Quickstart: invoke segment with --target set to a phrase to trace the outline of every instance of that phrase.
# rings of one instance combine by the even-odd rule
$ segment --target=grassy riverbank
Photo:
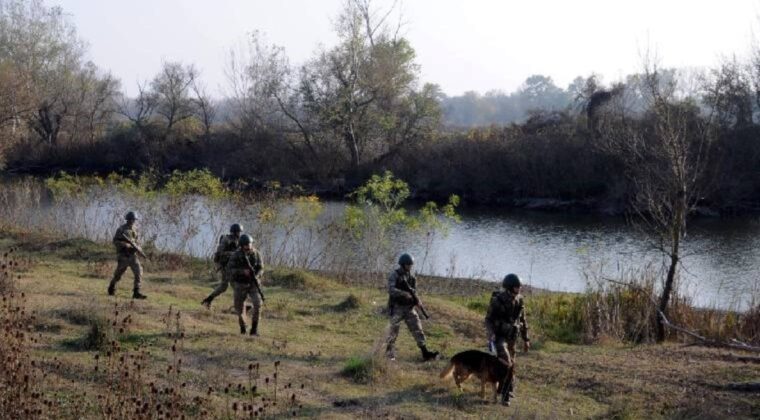
[[[104,294],[114,263],[110,247],[79,239],[64,240],[15,232],[1,232],[0,251],[17,248],[17,291],[25,293],[26,309],[35,313],[32,323],[35,342],[28,342],[36,366],[48,375],[40,385],[43,395],[55,403],[56,416],[101,417],[108,386],[114,387],[112,397],[124,390],[107,372],[118,374],[120,364],[107,341],[98,340],[93,328],[108,332],[118,344],[120,355],[145,355],[141,362],[140,385],[130,389],[135,396],[150,394],[150,385],[175,387],[188,415],[231,418],[250,397],[237,391],[237,384],[248,385],[250,363],[261,363],[257,392],[268,398],[268,416],[282,414],[331,418],[383,417],[424,418],[726,418],[757,418],[760,414],[759,394],[730,390],[729,384],[760,379],[760,364],[744,363],[724,351],[669,342],[663,345],[627,345],[611,339],[592,345],[570,344],[557,329],[573,320],[562,318],[563,308],[573,305],[574,297],[536,292],[527,295],[534,312],[532,319],[535,350],[519,356],[517,399],[509,409],[480,401],[476,382],[467,382],[462,394],[450,383],[441,383],[437,376],[448,360],[423,364],[409,333],[401,331],[398,362],[389,363],[372,355],[381,342],[388,321],[382,310],[386,301],[381,280],[372,286],[300,271],[274,269],[266,275],[266,300],[260,338],[240,337],[235,316],[230,313],[231,292],[219,297],[209,312],[198,304],[214,284],[206,261],[158,254],[147,266],[144,292],[149,295],[148,301],[130,302],[131,275],[124,276],[115,299]],[[424,301],[433,319],[424,323],[431,347],[449,356],[463,349],[482,348],[486,340],[482,325],[485,285],[456,289],[426,278]],[[273,406],[275,386],[279,394],[279,405]],[[167,366],[182,367],[179,376]]]

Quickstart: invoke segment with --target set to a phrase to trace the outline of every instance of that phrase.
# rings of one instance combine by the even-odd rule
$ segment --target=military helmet
[[[414,260],[412,256],[406,253],[401,255],[398,261],[399,265],[403,266],[404,265],[409,265],[414,264]]]
[[[246,234],[244,234],[239,238],[238,243],[241,246],[252,244],[253,241],[251,236]]]
[[[521,280],[518,275],[511,273],[507,275],[503,278],[502,285],[505,289],[510,289],[514,287],[520,287],[522,284]]]
[[[230,233],[239,233],[243,232],[243,228],[241,224],[236,223],[230,226]]]
[[[132,211],[129,211],[125,216],[125,220],[129,221],[132,220],[138,220],[136,213]]]

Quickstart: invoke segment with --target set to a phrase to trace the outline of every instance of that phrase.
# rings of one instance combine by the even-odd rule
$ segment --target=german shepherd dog
[[[451,358],[449,366],[441,372],[440,377],[445,380],[453,376],[457,387],[461,390],[461,384],[471,376],[474,375],[481,380],[481,390],[480,394],[481,398],[485,398],[485,389],[486,383],[491,383],[493,394],[493,402],[497,402],[497,395],[501,393],[506,379],[511,379],[512,368],[504,361],[491,354],[476,350],[468,350],[456,354]]]

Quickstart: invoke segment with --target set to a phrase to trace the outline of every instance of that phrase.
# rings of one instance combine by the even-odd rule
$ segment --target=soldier
[[[388,279],[388,286],[389,298],[388,307],[390,319],[389,334],[386,344],[386,355],[391,360],[395,360],[395,352],[394,345],[399,333],[401,321],[404,321],[409,329],[422,353],[423,360],[428,361],[434,359],[438,356],[438,352],[429,351],[426,346],[426,340],[419,317],[415,309],[416,303],[414,297],[410,291],[415,291],[416,285],[416,278],[412,273],[413,258],[408,254],[403,254],[399,259],[399,268],[391,272]]]
[[[504,277],[502,285],[505,290],[501,292],[494,292],[489,306],[485,320],[486,329],[490,340],[494,342],[498,357],[510,366],[508,377],[502,387],[502,404],[509,405],[509,398],[514,396],[514,368],[515,346],[519,329],[524,344],[523,348],[526,353],[530,347],[530,341],[528,337],[528,326],[525,318],[523,297],[520,293],[521,279],[515,274],[509,274]]]
[[[240,236],[243,231],[243,227],[238,223],[231,225],[229,234],[221,236],[213,259],[216,264],[218,269],[222,274],[221,284],[214,289],[211,294],[200,303],[209,308],[213,300],[227,290],[229,281],[225,268],[231,256],[238,249]]]
[[[142,267],[137,254],[142,252],[137,243],[138,239],[138,234],[135,225],[137,218],[136,214],[130,210],[125,217],[126,223],[118,228],[113,238],[113,243],[116,248],[117,254],[117,266],[110,283],[108,287],[108,295],[113,296],[115,292],[116,283],[120,280],[127,268],[131,269],[134,276],[133,299],[146,299],[145,295],[141,294],[140,290],[142,277]]]
[[[250,298],[253,305],[252,310],[252,323],[249,335],[257,336],[263,298],[263,295],[259,278],[263,270],[262,262],[260,254],[252,245],[252,239],[249,235],[245,234],[239,238],[239,249],[232,254],[226,266],[227,277],[232,284],[234,295],[234,306],[238,317],[241,335],[246,333],[245,310],[244,305],[246,298]]]

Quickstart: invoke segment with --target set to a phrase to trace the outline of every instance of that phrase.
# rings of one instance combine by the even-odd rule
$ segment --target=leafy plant
[[[207,169],[196,169],[186,172],[182,172],[177,170],[173,171],[164,187],[165,192],[173,196],[196,195],[201,195],[216,199],[222,198],[228,194],[229,192],[220,179],[216,177]]]

